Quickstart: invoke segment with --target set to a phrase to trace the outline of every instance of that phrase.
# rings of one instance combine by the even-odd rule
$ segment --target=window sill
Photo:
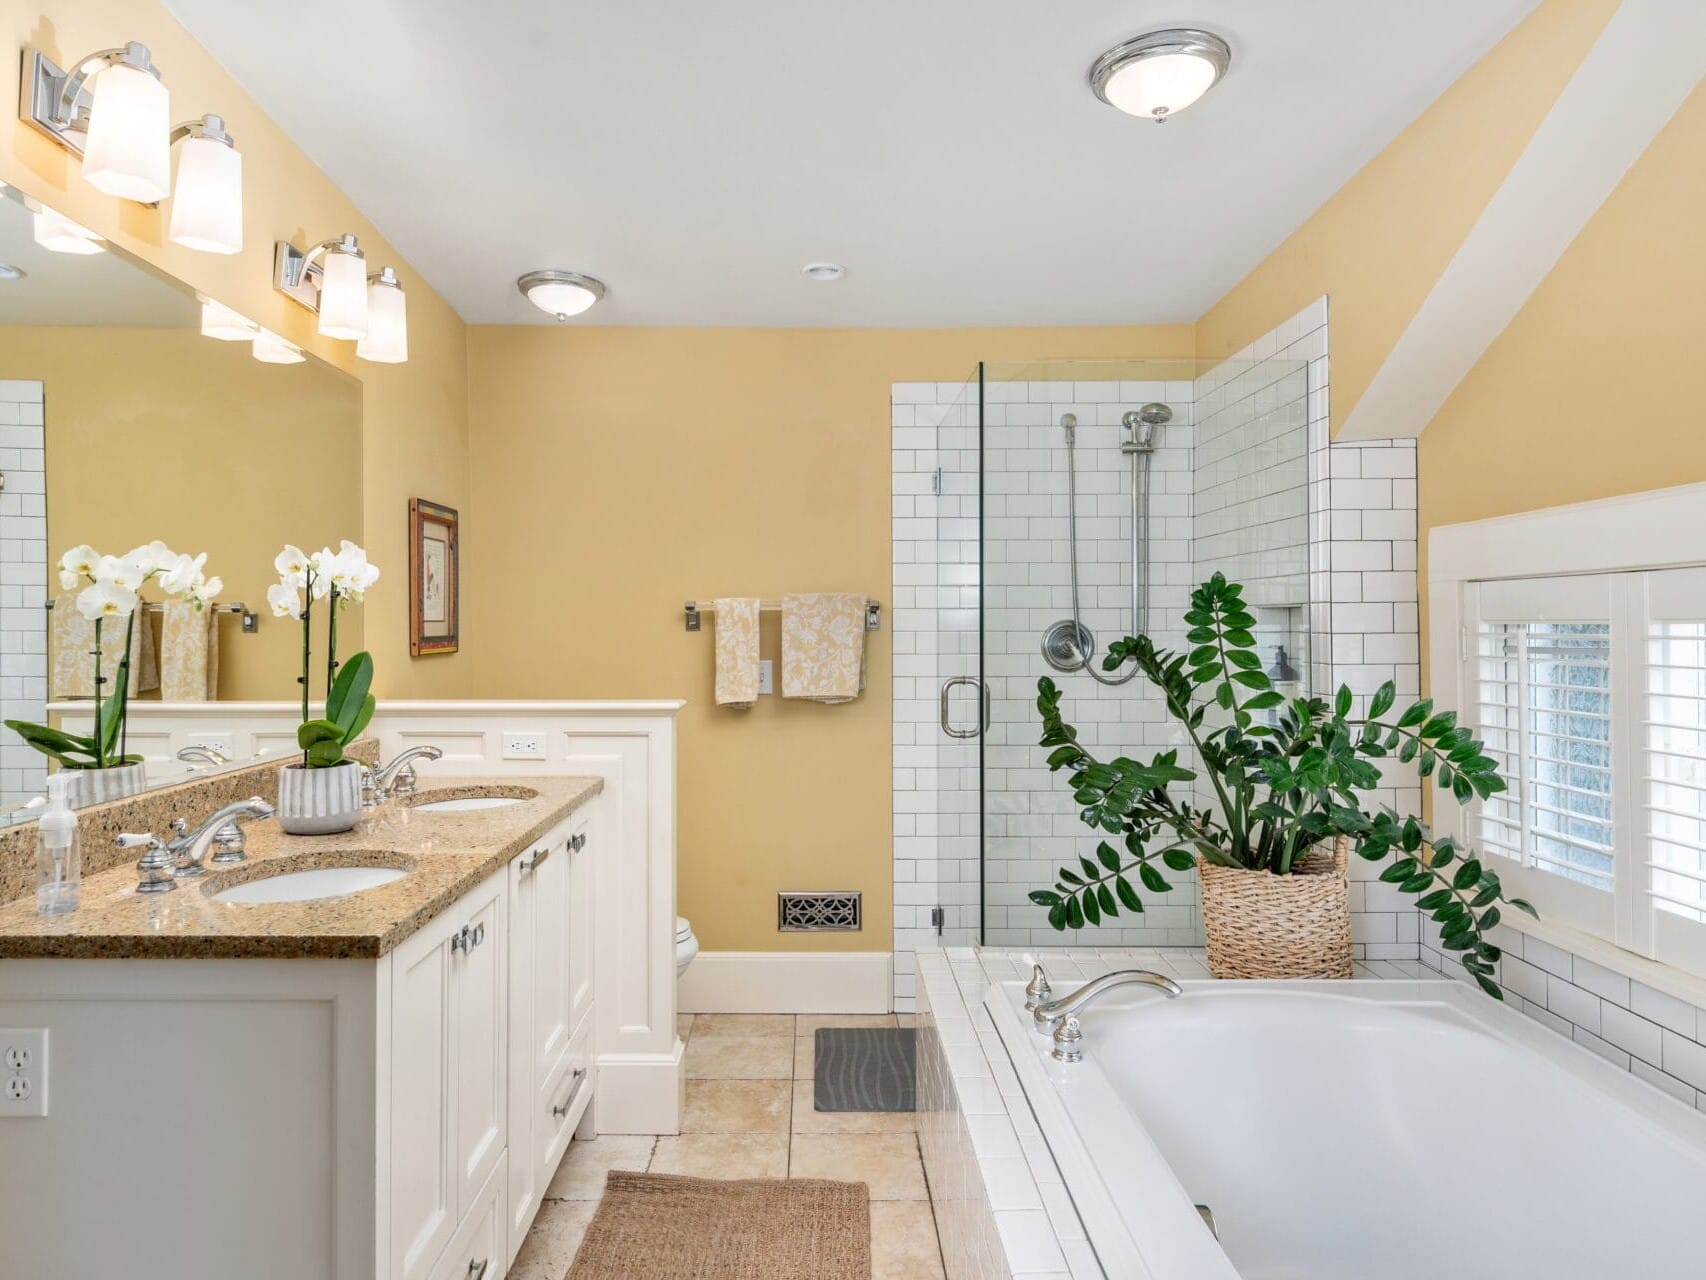
[[[1559,948],[1619,975],[1631,979],[1696,1007],[1706,1008],[1706,979],[1681,969],[1646,958],[1594,935],[1543,919],[1537,920],[1515,910],[1502,912],[1501,925]]]

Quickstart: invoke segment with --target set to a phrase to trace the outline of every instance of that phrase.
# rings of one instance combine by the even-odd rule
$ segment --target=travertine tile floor
[[[604,1136],[570,1146],[509,1275],[512,1280],[562,1280],[597,1206],[608,1170],[648,1171],[720,1178],[811,1177],[866,1182],[871,1193],[873,1280],[941,1280],[943,1269],[912,1113],[818,1113],[813,1106],[813,1034],[819,1026],[890,1026],[896,1016],[703,1014],[681,1016],[678,1029],[685,1041],[686,1108],[680,1137]]]

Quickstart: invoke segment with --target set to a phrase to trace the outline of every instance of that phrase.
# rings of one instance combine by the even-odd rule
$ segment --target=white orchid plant
[[[103,555],[87,544],[72,548],[61,557],[58,568],[59,585],[65,593],[76,592],[73,603],[79,614],[93,624],[93,665],[97,714],[94,734],[87,736],[75,735],[44,725],[10,719],[4,723],[35,749],[68,769],[98,769],[141,763],[141,757],[127,754],[126,734],[132,655],[144,587],[153,582],[168,600],[183,600],[199,611],[210,607],[224,587],[221,578],[205,574],[206,552],[195,556],[173,552],[163,541],[155,540],[119,557]],[[104,674],[104,659],[122,623],[123,635],[121,655],[111,678]]]
[[[369,690],[374,666],[370,654],[361,651],[341,668],[337,655],[337,625],[339,610],[360,602],[380,578],[380,570],[368,560],[365,550],[346,539],[335,553],[328,547],[310,555],[294,545],[286,545],[273,562],[280,580],[268,589],[267,598],[273,617],[299,619],[302,625],[302,672],[298,679],[301,686],[302,723],[297,733],[305,768],[328,768],[346,762],[345,749],[370,722],[376,702]],[[313,609],[317,601],[325,601],[327,609],[326,715],[318,719],[310,714],[310,688]]]

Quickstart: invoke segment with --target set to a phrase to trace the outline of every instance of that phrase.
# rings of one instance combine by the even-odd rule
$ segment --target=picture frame
[[[459,515],[455,509],[419,498],[409,501],[410,529],[410,655],[415,656],[456,653],[459,647]]]

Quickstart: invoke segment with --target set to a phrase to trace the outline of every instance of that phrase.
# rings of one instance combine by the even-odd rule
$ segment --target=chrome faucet
[[[248,821],[268,819],[274,815],[275,807],[258,796],[223,806],[192,830],[182,818],[174,822],[175,835],[164,847],[174,860],[173,876],[184,877],[201,874],[210,848],[217,844],[220,848],[212,860],[224,863],[240,861],[244,858],[242,834],[237,824]]]
[[[1041,1001],[1030,1008],[1038,1032],[1053,1032],[1052,1056],[1061,1061],[1074,1062],[1082,1058],[1082,1032],[1076,1015],[1106,992],[1123,986],[1144,985],[1160,989],[1170,1000],[1182,994],[1182,988],[1172,979],[1152,971],[1134,970],[1115,971],[1099,977],[1059,999]],[[1036,965],[1033,985],[1040,984],[1046,991],[1047,979]]]
[[[193,765],[205,765],[213,767],[223,766],[230,763],[230,758],[221,751],[205,744],[192,744],[179,749],[175,754],[177,760]]]
[[[418,758],[437,760],[444,754],[440,748],[430,745],[418,745],[407,748],[386,764],[367,771],[364,780],[364,805],[371,807],[394,795],[408,795],[413,793],[417,784],[417,778],[411,762]]]

